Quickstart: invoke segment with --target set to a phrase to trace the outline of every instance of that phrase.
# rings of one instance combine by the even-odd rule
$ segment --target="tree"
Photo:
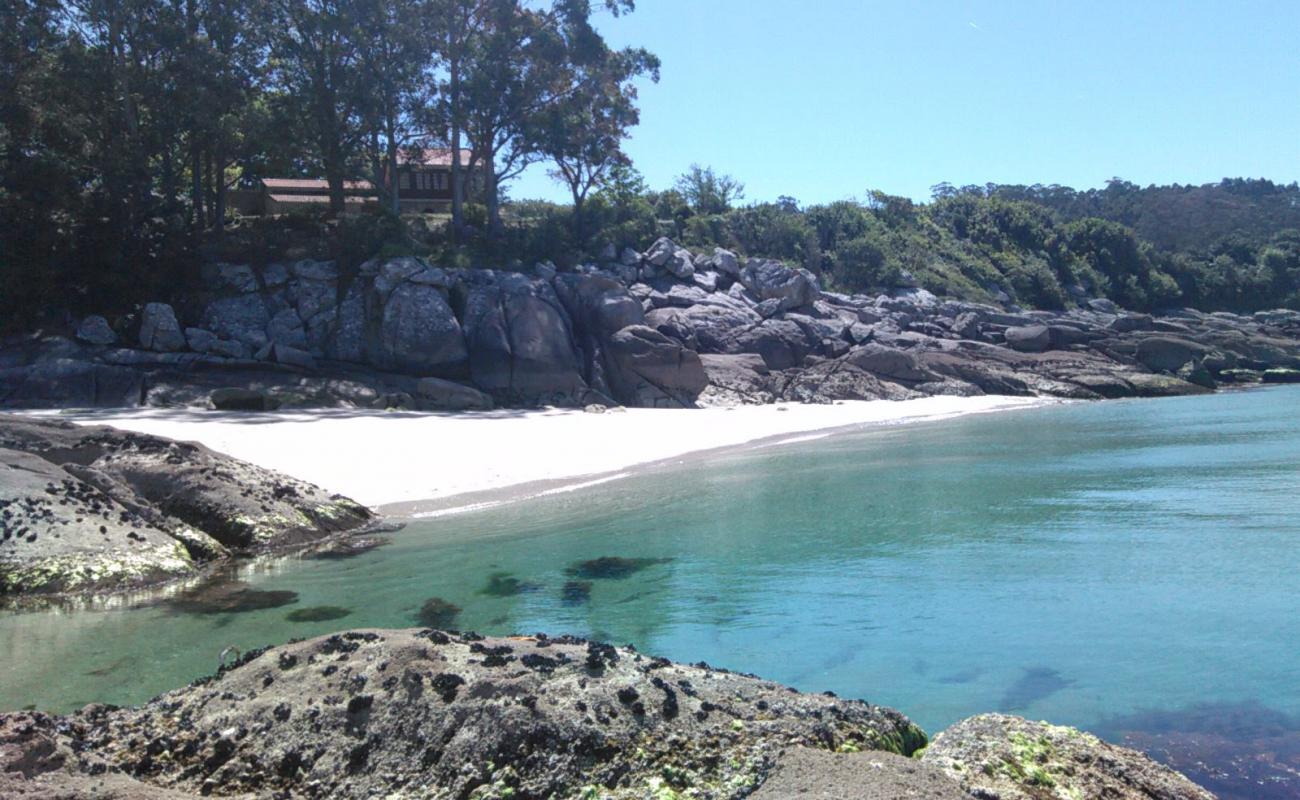
[[[329,185],[330,212],[337,214],[344,210],[345,182],[360,150],[364,134],[361,116],[365,101],[364,73],[360,62],[364,33],[362,0],[272,0],[275,4],[275,25],[277,33],[272,48],[278,85],[292,101],[303,126],[303,139],[315,147],[315,157]]]
[[[575,64],[571,80],[575,87],[566,97],[552,104],[544,113],[544,118],[540,125],[539,150],[555,164],[550,174],[568,186],[573,200],[573,222],[575,234],[580,241],[583,235],[583,206],[589,192],[603,183],[618,167],[629,167],[630,163],[621,146],[629,131],[639,120],[633,79],[647,72],[657,82],[659,63],[657,58],[643,49],[628,49],[616,52],[608,52],[586,64]]]
[[[368,159],[373,180],[393,213],[399,212],[397,171],[399,150],[421,135],[422,130],[416,113],[429,105],[428,93],[433,86],[425,79],[435,57],[427,44],[435,35],[438,8],[426,0],[359,0],[357,18],[359,33],[361,82],[365,88],[358,108],[368,135]]]
[[[698,164],[692,164],[688,172],[680,176],[676,183],[676,188],[685,198],[695,212],[699,214],[721,214],[729,210],[733,204],[744,198],[744,185],[729,175],[719,175],[710,167],[703,167]]]

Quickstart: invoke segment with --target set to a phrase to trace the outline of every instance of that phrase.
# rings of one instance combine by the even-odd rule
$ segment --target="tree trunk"
[[[225,159],[223,151],[219,146],[213,157],[215,178],[214,218],[213,229],[219,234],[223,232],[227,205],[227,187],[225,179]]]
[[[202,153],[197,141],[191,144],[191,201],[192,205],[191,214],[193,229],[197,232],[203,230],[205,217],[203,190]]]
[[[497,236],[500,232],[501,226],[497,177],[495,170],[494,157],[490,153],[483,159],[484,165],[484,189],[488,210],[488,224],[490,235]]]

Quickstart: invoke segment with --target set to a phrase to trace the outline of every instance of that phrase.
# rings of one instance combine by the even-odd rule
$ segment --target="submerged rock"
[[[330,621],[343,618],[352,614],[352,610],[344,607],[326,605],[302,608],[289,612],[285,618],[291,622],[309,622]]]
[[[434,628],[447,628],[452,626],[456,618],[462,611],[461,607],[439,597],[432,597],[425,601],[416,615],[416,620],[422,624]]]
[[[671,562],[672,558],[628,558],[608,556],[576,563],[565,569],[567,574],[578,578],[593,579],[622,579],[650,567]]]

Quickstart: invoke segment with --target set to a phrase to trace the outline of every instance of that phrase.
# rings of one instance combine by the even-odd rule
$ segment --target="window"
[[[446,190],[448,186],[448,175],[443,172],[438,172],[433,174],[434,188],[438,190]]]
[[[399,174],[399,189],[410,189],[410,174],[404,171]]]

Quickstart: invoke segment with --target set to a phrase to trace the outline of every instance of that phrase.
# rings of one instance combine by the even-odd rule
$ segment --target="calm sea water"
[[[1195,730],[1235,742],[1272,736],[1273,767],[1300,769],[1300,386],[1193,398],[1068,405],[875,430],[694,460],[575,492],[410,525],[382,548],[346,560],[289,559],[264,564],[244,578],[251,589],[297,593],[259,598],[288,605],[230,613],[195,613],[196,606],[165,603],[126,610],[23,613],[0,616],[0,708],[70,709],[87,702],[134,703],[212,671],[227,644],[246,648],[353,626],[411,626],[428,598],[461,608],[449,626],[489,633],[567,632],[634,646],[646,652],[751,672],[807,690],[826,690],[899,708],[931,732],[972,713],[999,710],[1090,728],[1156,749],[1182,747],[1178,734]],[[339,607],[333,620],[294,623],[288,614],[322,606]],[[1291,798],[1299,790],[1282,775],[1261,795]],[[1240,726],[1266,716],[1270,730],[1243,733]],[[584,566],[600,556],[627,560]],[[1228,716],[1239,727],[1219,731]]]

